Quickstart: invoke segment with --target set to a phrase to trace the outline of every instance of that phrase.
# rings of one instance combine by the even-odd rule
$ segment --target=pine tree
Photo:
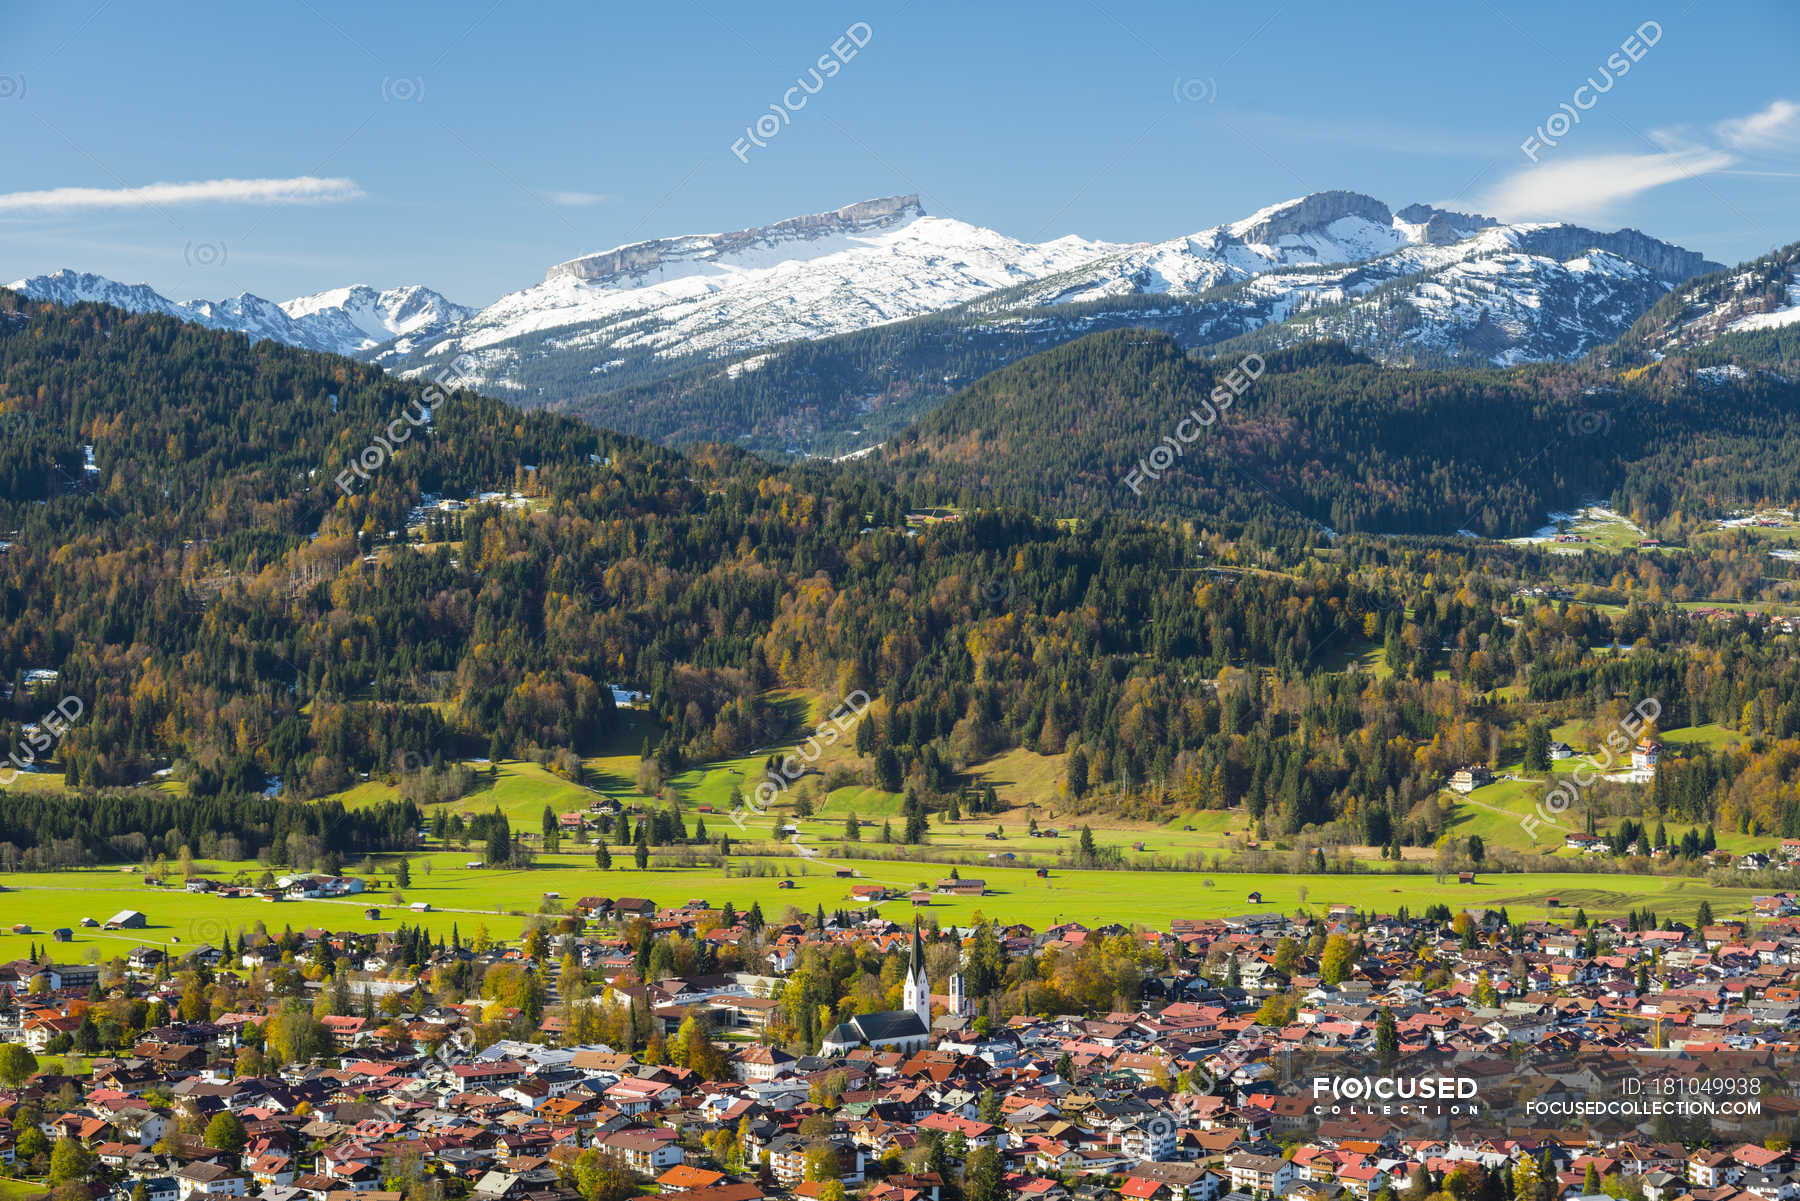
[[[1377,1023],[1375,1049],[1377,1059],[1384,1072],[1391,1072],[1398,1061],[1399,1051],[1396,1020],[1390,1009],[1383,1007],[1380,1012]]]
[[[1078,746],[1069,753],[1066,768],[1066,786],[1071,797],[1078,800],[1084,795],[1087,789],[1089,769],[1087,756],[1084,749]]]
[[[1551,741],[1548,723],[1539,718],[1528,725],[1524,761],[1524,768],[1527,772],[1540,773],[1549,771],[1550,767],[1549,746]]]
[[[928,831],[928,819],[922,804],[915,802],[908,810],[903,838],[908,845],[918,845],[925,842]]]

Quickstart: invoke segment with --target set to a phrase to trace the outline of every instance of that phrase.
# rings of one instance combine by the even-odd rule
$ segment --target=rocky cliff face
[[[1414,204],[1395,212],[1396,220],[1424,227],[1424,243],[1431,245],[1450,245],[1467,237],[1480,230],[1498,225],[1495,218],[1440,209],[1424,204]]]
[[[1603,233],[1571,225],[1523,227],[1518,242],[1521,249],[1532,254],[1562,260],[1574,258],[1591,249],[1602,250],[1648,268],[1656,278],[1672,285],[1705,273],[1722,270],[1724,265],[1708,261],[1702,254],[1680,248],[1630,229]]]
[[[1231,232],[1242,241],[1253,244],[1276,245],[1283,236],[1309,234],[1346,217],[1359,217],[1377,226],[1392,225],[1392,213],[1385,204],[1369,196],[1347,191],[1336,190],[1315,193],[1270,211],[1266,210],[1231,228]]]
[[[736,253],[828,236],[862,233],[891,227],[924,214],[917,194],[872,199],[827,212],[791,218],[769,225],[727,233],[682,236],[635,243],[556,264],[546,273],[546,283],[563,277],[604,284],[618,281],[630,286],[640,286],[648,275],[667,264],[709,260]]]

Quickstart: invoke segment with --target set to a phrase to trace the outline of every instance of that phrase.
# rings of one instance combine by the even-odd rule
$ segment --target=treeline
[[[417,846],[422,817],[417,807],[404,801],[351,810],[336,802],[297,806],[267,797],[247,795],[184,798],[140,792],[99,794],[73,791],[52,795],[30,792],[8,792],[0,806],[0,871],[41,870],[83,866],[99,862],[180,857],[185,847],[190,855],[236,859],[267,856],[270,863],[312,867],[325,855],[341,859],[373,852],[410,850]],[[235,854],[219,854],[226,839]]]

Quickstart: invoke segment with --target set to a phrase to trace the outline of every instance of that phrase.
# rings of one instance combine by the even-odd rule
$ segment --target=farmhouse
[[[1472,765],[1460,769],[1451,776],[1449,786],[1451,790],[1463,794],[1467,794],[1492,782],[1492,774],[1485,765]]]
[[[340,877],[317,873],[302,873],[278,878],[275,883],[289,899],[295,900],[342,896],[364,892],[364,881],[355,877]]]

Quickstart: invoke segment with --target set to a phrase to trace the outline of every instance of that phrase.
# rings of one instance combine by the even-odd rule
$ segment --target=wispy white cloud
[[[548,191],[545,196],[554,204],[569,207],[586,207],[612,203],[618,199],[614,194],[582,191]]]
[[[1784,99],[1777,99],[1761,111],[1744,117],[1722,120],[1716,127],[1718,135],[1725,144],[1744,151],[1761,151],[1800,146],[1800,104]]]
[[[144,208],[204,203],[279,204],[305,204],[353,200],[365,194],[352,179],[303,176],[283,179],[226,179],[155,183],[138,187],[112,188],[66,187],[42,190],[0,193],[0,212],[50,212],[76,210]]]
[[[1698,130],[1691,124],[1652,131],[1648,140],[1659,149],[1653,152],[1554,158],[1542,149],[1543,160],[1502,180],[1479,201],[1483,211],[1511,220],[1556,217],[1598,221],[1611,218],[1619,206],[1654,188],[1715,173],[1788,179],[1787,171],[1742,169],[1746,158],[1759,152],[1800,149],[1800,103],[1778,98],[1759,111],[1744,116],[1723,119]]]
[[[1722,170],[1737,161],[1731,153],[1714,149],[1692,149],[1658,153],[1598,155],[1549,161],[1507,177],[1480,201],[1482,210],[1510,220],[1550,217],[1585,219],[1605,218],[1619,205],[1653,188]]]

